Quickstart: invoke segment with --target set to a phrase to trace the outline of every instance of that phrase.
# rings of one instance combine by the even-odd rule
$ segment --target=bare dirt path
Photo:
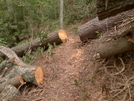
[[[81,79],[83,79],[82,75],[84,71],[88,68],[88,70],[89,76],[87,73],[88,77],[87,78],[91,76],[93,74],[94,70],[94,68],[90,66],[93,64],[91,57],[92,59],[93,54],[89,54],[92,52],[89,52],[89,47],[92,48],[91,45],[89,45],[81,46],[81,42],[78,36],[78,35],[75,34],[71,32],[69,34],[69,40],[61,45],[53,49],[53,51],[56,53],[51,55],[46,52],[44,52],[46,53],[34,61],[34,65],[42,66],[44,68],[45,76],[45,81],[43,89],[39,95],[39,96],[37,97],[41,99],[38,101],[101,101],[101,93],[100,89],[95,86],[89,82],[86,86],[83,80]]]

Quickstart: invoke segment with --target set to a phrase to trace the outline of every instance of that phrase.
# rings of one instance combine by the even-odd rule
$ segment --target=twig
[[[134,44],[134,40],[132,39],[128,39],[128,41]]]
[[[8,67],[5,67],[3,72],[1,76],[2,77],[4,77],[7,71]]]
[[[125,65],[122,59],[119,57],[119,58],[121,62],[123,67],[122,70],[121,70],[118,72],[114,74],[111,75],[117,75],[121,73],[125,70]]]
[[[130,98],[129,96],[129,98],[130,100],[128,101],[133,101],[131,100],[132,96],[129,85],[127,85],[128,90]]]
[[[124,88],[114,95],[113,98],[114,98],[124,91],[124,89],[125,91],[127,87],[125,85]]]
[[[41,98],[39,97],[33,100],[34,101],[40,101],[44,99],[42,96]]]
[[[114,98],[124,91],[125,90],[127,90],[125,89],[131,85],[132,84],[128,83],[131,79],[134,79],[134,76],[133,76],[129,78],[126,82],[123,89],[114,95],[113,98]]]

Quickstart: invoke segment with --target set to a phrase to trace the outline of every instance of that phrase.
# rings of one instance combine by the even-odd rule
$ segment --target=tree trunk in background
[[[112,17],[104,19],[104,20],[99,21],[98,18],[94,18],[94,19],[78,27],[78,33],[82,42],[84,42],[88,40],[89,39],[91,39],[95,38],[99,31],[99,33],[104,33],[112,28],[114,28],[114,26],[115,26],[121,21],[125,19],[128,19],[134,17],[134,9],[132,10],[131,10],[124,12]]]
[[[64,0],[60,0],[60,28],[63,29],[63,6]]]
[[[97,7],[97,13],[99,20],[105,19],[105,18],[113,16],[124,11],[126,11],[134,8],[134,0],[97,0],[97,5],[96,3]]]

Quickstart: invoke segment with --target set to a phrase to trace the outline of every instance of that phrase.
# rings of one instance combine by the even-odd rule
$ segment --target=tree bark
[[[20,60],[19,59],[13,50],[10,49],[6,47],[2,46],[0,46],[0,52],[1,52],[6,55],[9,59],[10,60],[7,60],[3,61],[0,65],[0,101],[5,101],[9,100],[11,98],[15,95],[17,94],[18,90],[17,88],[26,83],[29,82],[36,85],[40,87],[43,85],[44,81],[44,72],[42,67],[37,66],[27,65]],[[2,97],[2,100],[1,99]]]
[[[126,35],[124,36],[123,36],[114,40],[101,44],[98,49],[98,53],[96,54],[96,58],[104,58],[108,57],[122,53],[126,52],[131,51],[134,49],[134,26],[130,28],[122,33],[122,35]]]
[[[129,40],[125,37],[124,38],[120,38],[116,40],[111,41],[100,45],[99,48],[97,56],[98,55],[96,58],[104,58],[112,56],[118,54],[133,50],[133,44],[127,41]]]
[[[97,13],[99,20],[105,19],[105,18],[113,16],[124,11],[126,11],[134,8],[134,0],[97,0],[97,4],[96,2],[97,8]]]
[[[46,48],[48,47],[48,43],[53,44],[54,43],[59,44],[63,42],[67,41],[67,34],[64,30],[60,30],[58,31],[57,31],[53,33],[52,32],[49,36],[48,34],[48,37],[42,40],[40,40],[40,38],[35,39],[32,41],[25,44],[23,44],[19,46],[13,47],[12,49],[18,56],[22,56],[29,50],[30,50],[34,49],[38,47],[42,47],[42,46]]]
[[[7,84],[3,86],[3,89],[0,94],[0,101],[8,101],[14,97],[12,96],[16,96],[14,95],[19,94],[19,90],[15,87],[9,84]]]
[[[96,34],[97,36],[98,32],[100,33],[104,33],[109,30],[113,28],[115,28],[113,27],[117,25],[116,24],[124,19],[125,19],[129,18],[134,17],[134,8],[133,10],[127,11],[119,14],[113,17],[107,18],[103,20],[99,21],[98,18],[99,17],[97,17],[86,23],[78,27],[78,33],[82,42],[86,42],[89,38],[90,39],[96,38]]]

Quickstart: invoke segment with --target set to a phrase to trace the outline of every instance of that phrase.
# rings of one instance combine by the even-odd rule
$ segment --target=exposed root
[[[109,100],[107,101],[116,100],[125,101],[127,100],[132,101],[134,100],[134,96],[133,92],[134,94],[133,88],[134,90],[134,82],[133,67],[134,65],[132,61],[134,61],[133,53],[127,53],[124,55],[125,54],[121,55],[118,55],[118,59],[117,56],[115,57],[110,58],[100,62],[101,61],[97,61],[99,65],[96,67],[98,67],[94,73],[93,80],[97,80],[99,75],[101,75],[102,83],[101,81],[102,85],[101,83],[102,86],[105,81],[105,85],[106,87],[104,88],[109,88],[109,95],[111,96],[108,96],[106,95]]]
[[[125,69],[125,65],[122,59],[122,58],[119,57],[119,58],[121,62],[123,67],[119,72],[112,74],[110,75],[118,75],[124,71]]]

